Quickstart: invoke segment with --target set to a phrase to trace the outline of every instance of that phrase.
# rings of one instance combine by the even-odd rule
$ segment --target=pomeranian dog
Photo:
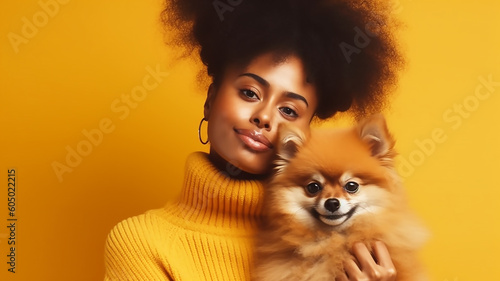
[[[308,137],[304,136],[299,130],[285,126],[279,128],[280,143],[277,149],[276,173],[266,188],[264,199],[264,215],[261,231],[257,234],[255,264],[253,280],[263,281],[296,280],[325,280],[332,281],[345,273],[343,263],[352,257],[350,251],[355,242],[364,242],[370,251],[372,243],[378,240],[385,243],[396,268],[398,281],[415,280],[427,280],[417,258],[417,251],[427,239],[427,232],[407,206],[403,188],[393,165],[393,160],[395,155],[393,138],[388,131],[384,117],[380,115],[375,115],[348,129],[313,129]]]

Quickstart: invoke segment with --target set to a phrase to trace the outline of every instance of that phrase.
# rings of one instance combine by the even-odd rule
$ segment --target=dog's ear
[[[277,148],[277,153],[276,168],[278,172],[282,170],[295,156],[301,146],[303,145],[306,138],[305,134],[298,128],[292,125],[288,124],[280,124],[278,128],[278,134],[279,142]]]
[[[376,114],[362,121],[358,125],[358,132],[360,137],[362,141],[368,144],[370,148],[372,156],[380,159],[381,160],[389,160],[393,158],[394,154],[393,148],[395,143],[394,139],[389,132],[387,126],[385,119],[382,114]]]

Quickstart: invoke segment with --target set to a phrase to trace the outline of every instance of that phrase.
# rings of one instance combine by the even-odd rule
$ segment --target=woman
[[[164,208],[153,210],[120,222],[109,234],[106,245],[106,280],[249,280],[252,262],[252,239],[258,224],[263,193],[262,180],[266,179],[271,171],[278,124],[291,122],[306,132],[312,119],[325,119],[340,111],[351,110],[356,116],[380,109],[386,99],[387,88],[393,84],[402,61],[391,35],[393,27],[388,8],[379,3],[366,1],[316,1],[306,0],[260,1],[256,0],[234,1],[175,0],[167,3],[163,16],[168,29],[180,31],[173,42],[191,50],[196,47],[212,81],[204,107],[204,117],[199,126],[208,121],[208,140],[200,139],[203,143],[210,142],[210,154],[194,153],[187,159],[182,194],[176,201],[167,203]],[[395,271],[385,245],[379,243],[373,246],[374,252],[370,254],[365,245],[359,243],[352,249],[356,260],[344,261],[346,270],[345,280],[395,280]]]

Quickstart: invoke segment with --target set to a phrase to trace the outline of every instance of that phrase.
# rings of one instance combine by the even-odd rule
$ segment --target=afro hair
[[[233,64],[247,64],[255,57],[265,53],[273,53],[278,61],[295,54],[303,61],[307,80],[316,86],[319,102],[315,114],[319,119],[327,119],[337,112],[350,111],[354,116],[359,117],[382,110],[385,106],[390,92],[396,84],[399,71],[404,67],[404,59],[398,48],[394,33],[400,25],[393,16],[394,13],[387,1],[349,0],[167,0],[161,17],[167,33],[174,33],[173,39],[167,42],[191,52],[197,51],[213,83],[218,84],[227,66]]]

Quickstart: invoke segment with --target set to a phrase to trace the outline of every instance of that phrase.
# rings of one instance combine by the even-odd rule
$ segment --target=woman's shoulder
[[[162,232],[162,228],[159,227],[161,218],[154,209],[142,214],[130,217],[119,222],[110,230],[105,243],[106,280],[167,280],[164,270],[160,265],[168,248],[167,241],[160,237],[165,237],[168,230]]]
[[[137,215],[124,219],[116,224],[110,231],[107,236],[105,244],[105,254],[106,260],[112,264],[128,263],[132,260],[141,259],[149,259],[154,260],[158,259],[162,250],[159,241],[166,242],[159,237],[166,237],[159,226],[161,218],[157,214],[157,210],[150,210],[142,214]]]
[[[161,232],[161,228],[159,226],[162,219],[158,213],[161,211],[158,209],[152,209],[141,214],[137,215],[124,219],[116,224],[111,230],[108,235],[108,239],[116,240],[120,240],[122,242],[126,242],[131,239],[137,240],[137,238],[143,238],[147,237],[151,238],[155,236],[159,232]]]

